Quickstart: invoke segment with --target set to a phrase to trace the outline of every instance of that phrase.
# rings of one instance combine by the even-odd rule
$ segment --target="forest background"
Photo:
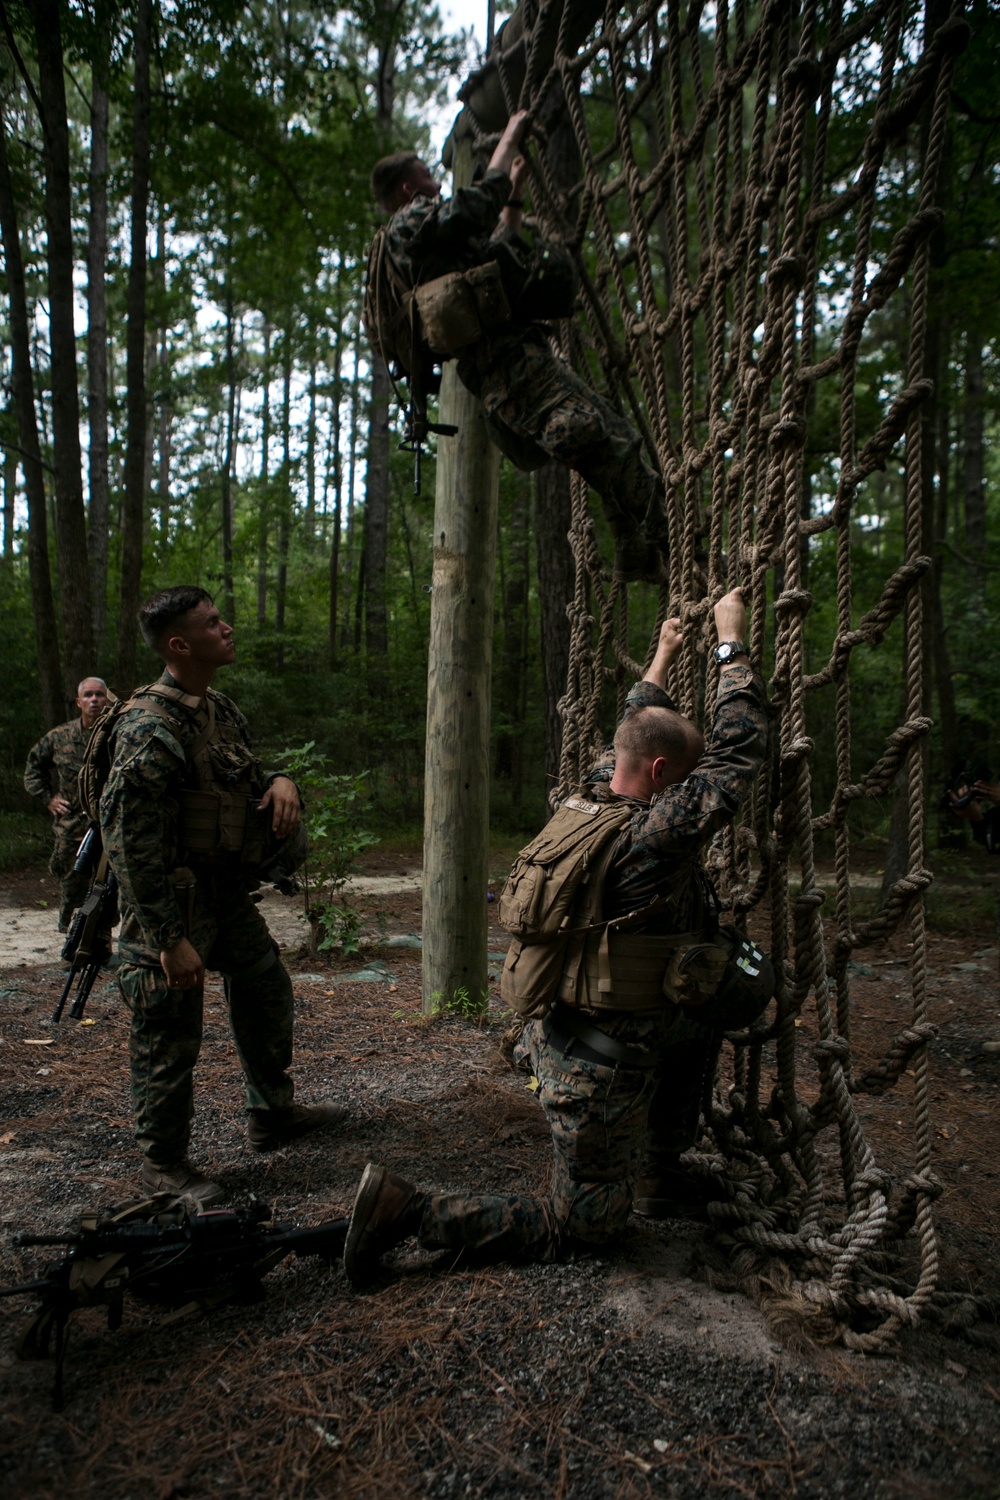
[[[367,823],[420,836],[435,465],[427,461],[419,499],[388,378],[371,357],[360,319],[365,249],[375,224],[367,177],[378,156],[404,146],[429,153],[446,98],[478,58],[469,32],[450,33],[427,0],[365,0],[347,7],[209,0],[0,1],[0,219],[4,256],[0,421],[2,513],[0,596],[8,661],[0,706],[0,861],[12,865],[43,849],[49,831],[20,786],[26,752],[46,727],[70,716],[78,678],[96,672],[121,694],[159,670],[135,632],[136,605],[158,586],[200,582],[237,629],[238,662],[219,684],[246,711],[264,758],[311,740],[340,774],[366,770]],[[928,361],[936,384],[922,410],[934,529],[928,689],[933,711],[932,779],[965,755],[1000,779],[996,432],[1000,415],[1000,149],[1000,14],[984,0],[967,7],[973,38],[955,73],[941,228],[935,235]],[[557,765],[574,564],[566,537],[570,478],[564,470],[530,477],[501,465],[492,711],[492,823],[512,834],[537,828]],[[895,461],[869,479],[853,530],[857,615],[879,594],[886,559],[902,554],[903,474]],[[878,652],[856,652],[852,670],[859,764],[875,761],[901,705],[902,626],[898,623]],[[859,405],[882,406],[898,387],[908,348],[905,307],[898,300],[866,332]],[[809,540],[807,646],[823,661],[836,620],[834,534]],[[839,412],[820,400],[810,419],[804,504],[821,510],[835,494]],[[850,89],[839,112],[832,174],[856,172],[868,122],[864,88]],[[826,690],[811,697],[819,799],[837,780]],[[884,248],[909,207],[907,159],[901,146],[875,239]],[[656,620],[656,591],[639,585],[630,618],[632,654],[642,660]],[[824,316],[836,321],[840,271],[834,262]],[[601,130],[601,78],[594,78],[594,131]]]

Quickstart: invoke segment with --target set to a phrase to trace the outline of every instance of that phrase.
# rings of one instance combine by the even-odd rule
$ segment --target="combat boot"
[[[656,1220],[683,1218],[708,1218],[707,1205],[712,1201],[725,1200],[726,1194],[720,1182],[717,1186],[681,1166],[678,1158],[678,1165],[661,1165],[637,1181],[631,1209],[640,1216]]]
[[[413,1185],[382,1167],[369,1162],[362,1176],[356,1196],[344,1249],[344,1265],[347,1276],[355,1286],[363,1286],[375,1271],[381,1256],[404,1240],[418,1233],[426,1199]]]
[[[615,541],[613,577],[622,583],[647,582],[659,585],[668,581],[667,569],[660,548],[640,530]]]
[[[277,1110],[251,1109],[248,1129],[248,1140],[252,1149],[259,1152],[272,1151],[306,1134],[340,1124],[349,1116],[346,1108],[338,1105],[293,1106]]]
[[[215,1206],[226,1198],[225,1189],[219,1184],[209,1179],[185,1158],[171,1165],[158,1165],[148,1157],[144,1157],[141,1178],[143,1192],[151,1197],[157,1194],[168,1194],[174,1199],[186,1202],[199,1211]]]

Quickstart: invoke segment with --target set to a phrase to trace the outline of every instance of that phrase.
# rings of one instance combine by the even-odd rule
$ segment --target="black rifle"
[[[54,1409],[60,1410],[64,1401],[63,1373],[69,1317],[81,1306],[107,1305],[109,1329],[120,1327],[126,1291],[173,1309],[167,1320],[231,1300],[258,1301],[265,1295],[260,1279],[290,1254],[334,1260],[341,1256],[350,1220],[344,1218],[302,1228],[270,1222],[270,1207],[254,1199],[248,1208],[186,1213],[179,1204],[164,1208],[164,1195],[104,1214],[84,1215],[78,1233],[65,1235],[20,1235],[13,1242],[19,1246],[65,1246],[68,1253],[37,1280],[0,1289],[0,1297],[37,1294],[41,1305],[18,1337],[17,1352],[22,1359],[45,1358],[55,1331]]]
[[[70,1019],[81,1020],[90,993],[99,972],[111,954],[111,935],[118,916],[118,890],[116,878],[102,849],[99,829],[93,824],[81,843],[74,865],[74,874],[94,873],[88,895],[73,917],[61,955],[70,966],[63,989],[51,1018],[54,1025],[60,1021],[70,991],[76,980],[76,991],[70,1011]]]
[[[419,497],[421,493],[421,466],[423,447],[428,435],[432,433],[441,436],[452,436],[458,433],[458,428],[455,424],[432,423],[427,420],[425,403],[421,397],[411,391],[411,403],[407,409],[405,435],[398,448],[403,451],[412,451],[414,455],[414,496]]]

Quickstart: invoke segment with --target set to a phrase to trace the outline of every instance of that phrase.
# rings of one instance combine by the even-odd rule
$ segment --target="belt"
[[[626,1046],[591,1024],[579,1013],[557,1004],[544,1018],[543,1031],[546,1041],[564,1055],[605,1066],[610,1065],[647,1069],[657,1066],[660,1060],[660,1053]]]

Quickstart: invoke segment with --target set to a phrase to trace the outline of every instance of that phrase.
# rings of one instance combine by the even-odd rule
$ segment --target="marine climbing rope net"
[[[929,1091],[924,842],[924,572],[921,429],[930,254],[953,61],[968,39],[964,21],[945,12],[935,30],[908,0],[785,0],[601,4],[591,0],[523,1],[465,90],[463,122],[483,150],[516,106],[533,116],[532,196],[538,222],[570,239],[583,274],[580,314],[562,333],[564,352],[637,423],[665,478],[670,538],[670,587],[661,591],[660,614],[679,611],[688,629],[670,689],[682,712],[710,716],[717,680],[702,643],[713,602],[739,581],[751,602],[751,657],[767,676],[772,718],[769,751],[752,803],[709,855],[736,917],[767,909],[779,986],[776,1009],[734,1042],[734,1083],[705,1102],[708,1135],[696,1160],[701,1170],[727,1174],[732,1197],[717,1207],[749,1269],[782,1263],[789,1293],[820,1334],[856,1349],[879,1349],[931,1302],[937,1278]],[[584,485],[574,476],[572,543],[577,563],[561,779],[564,789],[579,779],[601,739],[600,705],[609,675],[623,692],[643,667],[629,656],[629,590],[606,579]],[[851,959],[906,924],[912,940],[910,1016],[877,1063],[858,1076],[852,1054]],[[887,795],[900,771],[908,781],[909,867],[876,917],[855,916],[850,863],[852,808]],[[851,536],[870,475],[890,463],[902,474],[905,523],[899,555],[887,563],[879,601],[859,619],[853,598]],[[906,702],[879,758],[859,776],[852,763],[852,655],[877,644],[903,615],[902,688],[897,656],[886,659],[886,679]],[[859,365],[872,319],[887,308],[906,329],[905,374],[866,426],[859,418]],[[809,542],[826,530],[836,537],[836,625],[823,666],[808,671],[804,648]],[[877,1162],[863,1130],[863,1098],[911,1084],[912,1160],[891,1172]],[[815,803],[806,700],[826,686],[835,698],[836,789],[826,806]],[[818,402],[839,414],[839,460],[830,504],[812,503],[805,451]],[[835,935],[825,942],[813,847],[818,830],[832,830],[835,846]],[[578,180],[567,189],[543,148],[547,125],[568,115],[578,155]],[[857,136],[853,160],[831,144],[849,109]],[[811,1009],[812,1057],[796,1049],[796,1024]],[[909,1271],[884,1255],[910,1236]],[[887,197],[899,224],[886,244]]]

